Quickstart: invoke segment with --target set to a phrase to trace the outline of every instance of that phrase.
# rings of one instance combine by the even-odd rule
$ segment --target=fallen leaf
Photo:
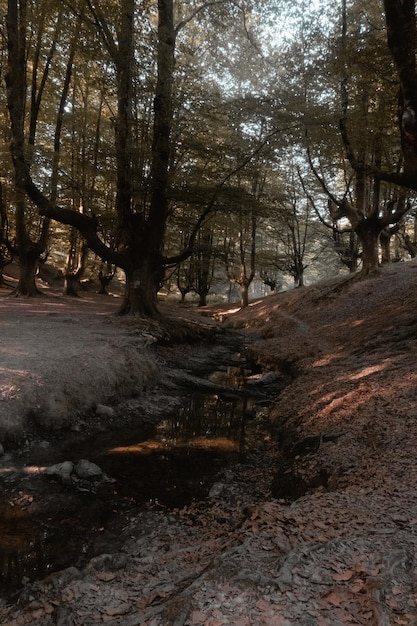
[[[259,599],[256,604],[256,608],[261,611],[266,611],[271,609],[271,604],[266,601],[262,599]]]
[[[350,585],[350,591],[351,589],[352,593],[359,593],[364,587],[364,583],[362,580],[358,579],[359,580],[354,581],[352,585],[351,587]]]
[[[328,530],[328,524],[325,523],[319,520],[315,520],[313,523],[314,526],[323,530]]]
[[[207,615],[204,613],[198,610],[195,611],[194,610],[190,617],[191,621],[191,624],[193,624],[193,626],[203,626],[207,621]]]
[[[326,601],[335,606],[340,606],[341,599],[339,594],[336,592],[332,592],[326,596],[325,599]]]
[[[338,581],[347,581],[351,579],[354,574],[355,573],[351,570],[345,570],[344,572],[340,573],[335,573],[331,576],[333,580]]]
[[[110,572],[106,572],[102,571],[103,572],[98,571],[100,572],[96,572],[96,578],[104,582],[108,582],[112,580],[116,577],[116,574]]]
[[[101,609],[103,613],[105,613],[110,616],[124,615],[124,614],[128,613],[131,609],[131,605],[129,604],[122,604],[118,606],[114,606],[104,607]]]

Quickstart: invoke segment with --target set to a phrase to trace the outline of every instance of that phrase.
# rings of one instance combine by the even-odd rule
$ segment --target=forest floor
[[[384,268],[376,277],[361,281],[338,279],[259,300],[242,311],[227,307],[202,311],[172,307],[166,325],[132,325],[110,316],[115,304],[111,300],[94,320],[94,303],[72,303],[52,312],[47,304],[1,299],[3,400],[7,403],[18,397],[26,378],[50,391],[47,381],[57,354],[56,347],[71,346],[72,357],[83,370],[81,377],[91,392],[91,404],[115,402],[119,384],[110,377],[107,397],[98,397],[103,384],[102,361],[111,358],[121,368],[125,348],[136,374],[140,369],[134,346],[146,365],[136,402],[144,402],[143,409],[170,405],[175,413],[175,379],[182,367],[183,375],[197,353],[203,359],[230,334],[246,345],[245,353],[286,383],[279,396],[271,396],[269,407],[270,433],[241,461],[224,467],[214,479],[209,497],[180,507],[155,506],[126,508],[117,523],[104,519],[102,550],[86,563],[81,562],[36,582],[27,582],[21,594],[0,601],[1,625],[66,626],[72,625],[281,626],[417,625],[417,263],[411,262]],[[25,475],[26,483],[13,483],[9,493],[14,509],[25,515],[45,500],[52,516],[63,486],[49,483],[41,490],[39,479]],[[75,437],[79,428],[93,431],[97,413],[79,416],[60,437]],[[167,335],[170,324],[175,326],[178,340],[182,329],[192,326],[193,343],[176,343]],[[20,458],[6,447],[2,468],[3,479]],[[5,381],[13,370],[18,378],[14,391],[7,390]],[[57,405],[65,422],[68,402],[58,395]],[[26,325],[30,325],[30,343],[20,343]],[[55,413],[50,411],[45,426],[48,433]],[[129,393],[129,381],[121,381],[121,392]],[[105,428],[110,415],[101,415],[100,428]],[[43,420],[35,410],[36,426]],[[83,357],[77,362],[77,345]],[[153,394],[150,378],[158,392]]]

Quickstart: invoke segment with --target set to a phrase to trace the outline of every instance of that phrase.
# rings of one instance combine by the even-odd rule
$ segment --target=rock
[[[56,626],[73,626],[76,622],[76,616],[73,608],[67,604],[62,604],[56,608],[55,616],[55,620]]]
[[[265,373],[262,375],[257,374],[252,376],[247,379],[247,385],[260,386],[267,385],[277,382],[277,377],[274,372],[270,371]]]
[[[109,417],[113,417],[115,413],[114,409],[111,407],[105,405],[99,404],[96,407],[96,414],[100,416]]]
[[[92,558],[89,562],[86,569],[88,571],[114,571],[116,570],[125,569],[129,561],[128,556],[118,553],[114,554],[102,554]]]
[[[212,486],[207,497],[215,499],[219,497],[224,490],[225,486],[224,483],[219,482],[215,482]]]
[[[81,571],[74,566],[67,567],[68,568],[52,573],[42,580],[41,583],[44,588],[49,587],[56,589],[62,589],[75,580],[79,580],[83,577]]]
[[[262,377],[260,383],[264,385],[272,384],[272,383],[276,382],[277,378],[276,374],[273,372],[272,371],[265,373]]]
[[[77,476],[81,479],[93,479],[101,477],[103,473],[102,469],[96,464],[85,459],[79,460],[74,469]]]
[[[70,461],[66,461],[61,463],[55,464],[46,468],[45,473],[47,475],[56,477],[61,480],[64,484],[68,484],[70,481],[70,477],[72,472],[74,468],[74,464]]]

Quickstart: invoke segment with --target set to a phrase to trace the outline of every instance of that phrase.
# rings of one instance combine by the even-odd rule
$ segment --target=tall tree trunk
[[[379,241],[382,228],[380,220],[377,218],[370,218],[361,221],[356,231],[362,250],[362,268],[360,274],[363,275],[367,275],[377,270],[379,265]]]
[[[124,297],[119,313],[123,315],[125,314],[152,317],[158,317],[157,285],[159,284],[160,272],[160,266],[152,267],[152,262],[144,260],[140,267],[125,271],[126,281],[126,285]]]
[[[140,276],[141,286],[138,293],[136,289],[128,289],[127,297],[134,297],[136,301],[139,292],[143,301],[139,308],[139,312],[152,317],[159,316],[157,304],[157,293],[164,270],[162,252],[169,207],[169,186],[170,140],[172,121],[172,87],[174,67],[175,33],[173,19],[173,0],[158,0],[158,42],[157,59],[158,71],[154,102],[154,116],[151,179],[151,198],[149,212],[145,224],[145,237],[140,262],[135,269],[135,275]],[[131,312],[137,308],[137,304],[132,304],[129,308]]]
[[[78,297],[78,287],[81,279],[85,272],[89,253],[89,249],[85,241],[79,242],[80,236],[77,230],[73,228],[71,235],[71,243],[70,250],[68,254],[65,272],[64,295],[74,297]]]
[[[198,293],[199,297],[199,302],[198,306],[200,307],[204,307],[207,306],[207,301],[208,289],[203,289]]]
[[[386,230],[382,230],[380,236],[379,241],[381,249],[381,264],[384,265],[391,263],[391,234]]]
[[[402,151],[404,158],[404,173],[415,179],[417,171],[417,83],[416,60],[417,41],[416,26],[416,13],[415,0],[384,0],[384,6],[387,28],[387,40],[395,66],[397,70],[400,82],[400,91],[398,107],[399,121],[401,136]]]
[[[244,281],[240,283],[241,297],[241,303],[242,307],[247,307],[249,303],[249,285],[248,281]]]
[[[37,261],[46,248],[48,238],[49,218],[41,222],[40,235],[37,241],[31,241],[26,223],[26,178],[27,166],[24,159],[26,92],[26,82],[27,56],[26,43],[27,13],[26,0],[8,0],[7,20],[8,70],[6,75],[7,101],[11,124],[11,153],[14,169],[16,240],[15,246],[16,255],[19,259],[20,274],[18,284],[14,292],[16,295],[33,296],[41,294],[36,285],[36,278]]]
[[[19,257],[19,277],[17,286],[13,291],[13,295],[18,296],[26,296],[31,297],[40,295],[41,293],[36,284],[36,277],[38,265],[39,253],[39,249],[30,245],[25,249],[20,248]]]

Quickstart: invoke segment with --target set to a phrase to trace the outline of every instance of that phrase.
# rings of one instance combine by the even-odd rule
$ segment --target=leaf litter
[[[258,454],[220,478],[227,486],[217,497],[177,510],[151,510],[134,513],[124,529],[125,542],[121,552],[65,575],[28,585],[15,605],[0,604],[1,624],[48,626],[53,624],[146,626],[252,626],[347,626],[361,624],[380,626],[417,626],[417,507],[415,451],[417,447],[417,315],[416,263],[387,268],[376,279],[353,283],[337,294],[329,283],[272,297],[229,317],[222,311],[224,322],[252,339],[249,348],[258,361],[277,370],[292,362],[287,386],[270,411],[280,435],[289,432],[297,440],[319,436],[317,449],[295,457],[293,469],[307,484],[306,492],[294,500],[274,497],[271,487],[275,464],[285,444],[272,438]],[[309,484],[310,477],[320,475],[327,476],[321,484]],[[339,438],[326,440],[324,434],[343,432]]]

